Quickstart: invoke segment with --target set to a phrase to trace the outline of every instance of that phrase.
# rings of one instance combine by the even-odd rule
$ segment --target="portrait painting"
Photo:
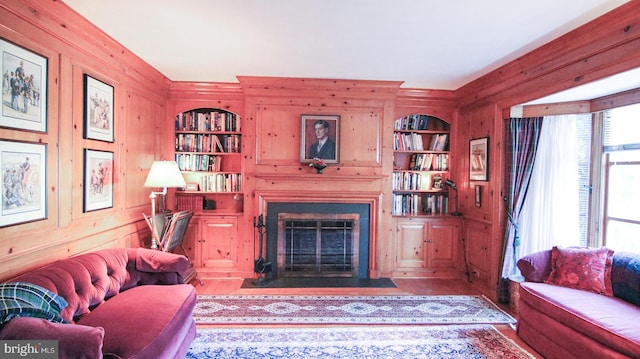
[[[304,163],[308,163],[312,162],[314,158],[320,159],[327,163],[339,163],[339,126],[340,116],[336,115],[301,115],[301,133],[300,156],[300,161]]]
[[[2,171],[2,182],[1,186],[2,204],[0,219],[0,227],[38,220],[46,218],[47,213],[46,196],[46,145],[7,141],[0,141],[0,167]]]
[[[85,115],[84,137],[87,139],[92,139],[110,142],[114,142],[114,91],[113,87],[89,76],[84,74],[85,92]]]
[[[105,151],[100,151],[85,149],[84,158],[85,177],[84,178],[84,212],[113,207],[113,152]]]
[[[41,56],[4,40],[0,39],[0,66],[2,73],[2,101],[0,121],[0,126],[12,128],[42,132],[47,132],[47,58]]]

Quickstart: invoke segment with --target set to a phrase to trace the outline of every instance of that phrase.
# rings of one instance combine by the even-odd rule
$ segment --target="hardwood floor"
[[[200,295],[221,295],[225,294],[246,295],[262,294],[267,295],[481,295],[482,293],[464,280],[446,279],[408,279],[402,278],[392,279],[398,288],[273,288],[269,287],[257,288],[241,288],[243,279],[203,279],[203,285],[195,284],[196,292]],[[518,338],[514,327],[510,325],[494,325],[504,335],[515,342],[537,358],[543,358]],[[517,316],[508,305],[497,303],[499,307],[517,319]]]

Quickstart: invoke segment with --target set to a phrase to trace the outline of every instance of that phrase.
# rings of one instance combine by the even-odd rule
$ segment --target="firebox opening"
[[[279,213],[278,218],[278,250],[277,265],[279,277],[358,277],[359,248],[359,214],[352,214]]]

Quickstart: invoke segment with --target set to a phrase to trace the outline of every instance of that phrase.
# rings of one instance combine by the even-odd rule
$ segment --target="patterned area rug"
[[[480,324],[515,323],[515,319],[503,311],[483,296],[305,296],[283,295],[222,295],[218,296],[202,295],[198,297],[193,316],[197,324],[248,324],[282,324],[293,323],[316,324]]]
[[[187,358],[315,358],[344,358],[348,359],[367,358],[494,358],[530,359],[534,357],[489,325],[449,326],[399,326],[365,327],[356,326],[321,328],[250,328],[198,329],[197,338],[192,342]]]

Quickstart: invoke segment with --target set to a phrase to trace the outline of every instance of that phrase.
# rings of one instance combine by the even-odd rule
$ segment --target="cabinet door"
[[[413,269],[425,268],[427,266],[426,259],[426,222],[418,220],[399,220],[397,229],[398,233],[397,240],[397,264],[398,268]]]
[[[214,270],[218,269],[226,271],[237,268],[237,219],[235,218],[206,218],[201,221],[201,258],[203,267]]]
[[[429,226],[427,235],[428,255],[428,261],[427,265],[432,268],[456,268],[456,240],[458,232],[458,227],[456,223],[446,222],[434,222]]]
[[[199,220],[194,216],[187,227],[184,236],[183,243],[183,247],[175,250],[176,253],[180,253],[186,255],[197,268],[203,265],[200,259],[197,255],[197,250],[199,243],[200,234],[199,227]],[[182,253],[183,249],[187,253]]]

